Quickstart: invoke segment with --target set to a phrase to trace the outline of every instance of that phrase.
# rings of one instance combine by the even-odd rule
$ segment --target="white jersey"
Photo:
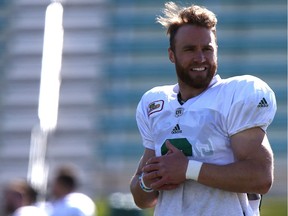
[[[260,127],[265,131],[273,119],[276,111],[276,104],[275,95],[268,85],[258,78],[248,75],[229,78],[230,79],[221,79],[219,75],[216,75],[211,82],[207,90],[206,90],[199,95],[188,100],[182,105],[178,102],[177,97],[179,90],[178,84],[158,87],[153,88],[144,94],[138,105],[136,117],[139,130],[143,140],[144,147],[154,150],[157,157],[166,153],[165,141],[169,139],[171,143],[183,151],[188,158],[202,162],[220,165],[228,164],[235,161],[230,144],[230,137],[235,134],[246,129],[254,127]],[[208,187],[192,180],[188,180],[174,190],[160,192],[154,215],[158,215],[173,216],[177,215],[186,216],[233,216],[246,215],[244,216],[256,215],[249,203],[247,198],[247,194],[229,192],[214,188]]]
[[[91,198],[86,195],[82,193],[75,192],[67,195],[62,199],[51,203],[50,210],[49,209],[50,214],[48,215],[53,216],[93,216],[97,215],[97,211],[96,206]]]
[[[45,211],[35,206],[25,206],[18,208],[13,214],[12,216],[48,216],[45,212]]]

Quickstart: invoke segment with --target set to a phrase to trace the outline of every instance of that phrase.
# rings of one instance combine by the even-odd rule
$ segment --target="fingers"
[[[167,180],[163,178],[162,178],[158,179],[158,180],[151,183],[150,187],[154,189],[155,190],[170,190],[174,189],[178,187],[178,185],[174,184],[169,184],[171,183],[167,182]]]
[[[170,152],[181,151],[176,147],[168,140],[167,139],[165,143],[169,153]]]
[[[157,171],[152,171],[154,172],[146,173],[143,175],[143,180],[144,178],[145,182],[149,182],[150,187],[154,189],[155,190],[159,190],[160,188],[164,188],[165,182],[161,177],[159,172]],[[167,181],[166,182],[167,184]]]
[[[156,164],[149,164],[145,165],[142,169],[142,172],[148,173],[159,170],[159,166]]]
[[[156,170],[156,171],[149,172],[145,173],[145,177],[148,179],[156,179],[161,178],[161,176],[160,172]]]
[[[159,157],[151,157],[148,161],[147,159],[146,165],[150,164],[154,164],[159,163],[160,159]]]
[[[153,190],[158,190],[162,187],[164,187],[165,183],[164,179],[163,178],[159,179],[159,180],[152,183],[151,184],[151,188],[155,189]]]
[[[160,176],[159,172],[155,171],[156,172],[146,173],[143,175],[143,179],[146,185],[150,187],[155,190],[172,190],[178,187],[180,185],[176,184],[171,184],[165,179],[161,177],[158,176]]]
[[[158,157],[153,157],[149,159],[143,167],[142,170],[142,172],[151,172],[157,170],[159,170],[159,164],[161,159]]]

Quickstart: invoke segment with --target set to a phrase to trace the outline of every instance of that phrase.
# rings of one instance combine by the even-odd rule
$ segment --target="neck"
[[[182,99],[180,91],[177,95],[178,102],[182,105],[186,102],[186,101]]]
[[[178,100],[180,100],[184,102],[186,102],[188,100],[201,94],[205,89],[197,90],[198,91],[192,90],[190,88],[190,92],[188,88],[187,90],[180,89],[178,95]]]
[[[181,96],[181,100],[186,101],[201,94],[201,93],[207,89],[207,87],[197,88],[191,86],[185,83],[178,79],[179,91]]]

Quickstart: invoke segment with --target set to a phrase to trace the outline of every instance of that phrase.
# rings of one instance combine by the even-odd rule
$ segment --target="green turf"
[[[261,216],[287,216],[287,198],[265,198],[264,196],[262,203],[261,212]]]

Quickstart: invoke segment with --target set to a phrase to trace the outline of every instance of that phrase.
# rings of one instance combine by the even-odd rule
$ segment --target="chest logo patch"
[[[148,110],[148,114],[149,116],[154,113],[159,112],[163,109],[164,103],[164,101],[162,100],[157,100],[159,101],[155,101],[149,104]]]

